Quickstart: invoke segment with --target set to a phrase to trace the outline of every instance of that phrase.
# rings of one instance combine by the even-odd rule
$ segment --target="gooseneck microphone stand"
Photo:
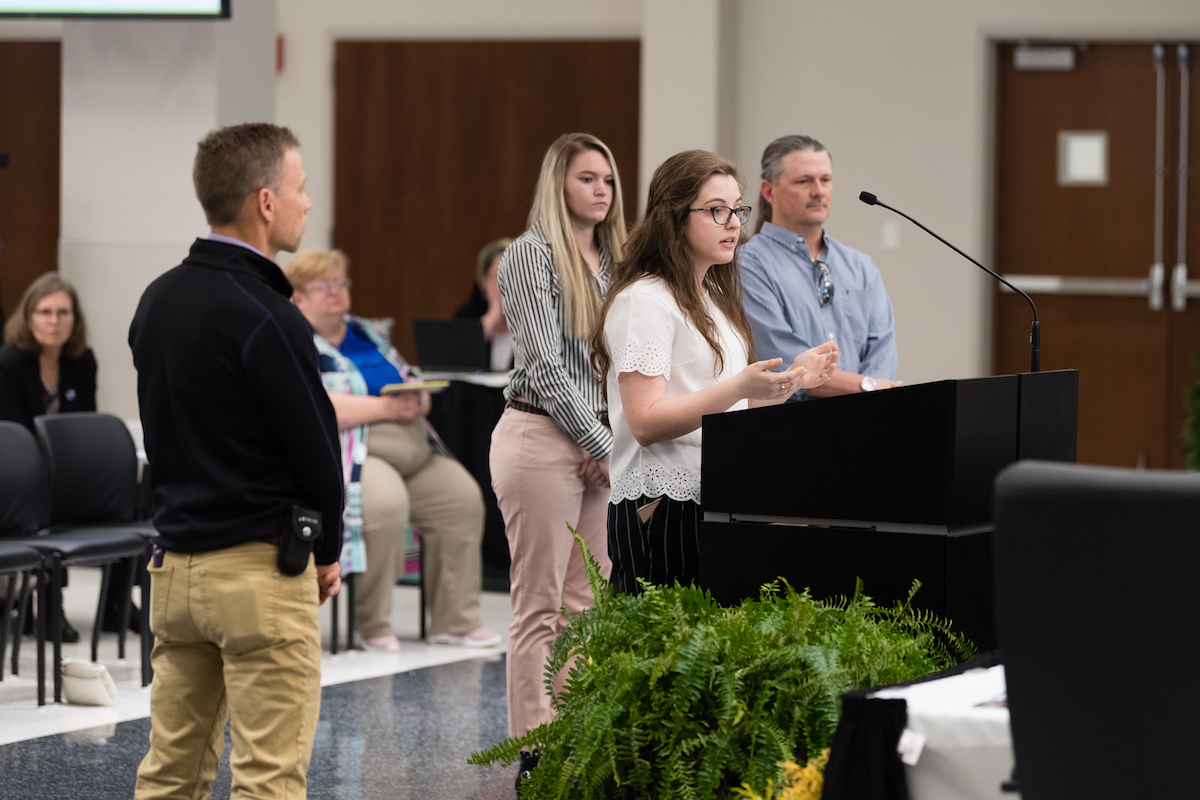
[[[1040,371],[1040,325],[1035,304],[1028,294],[1016,287],[1000,275],[980,263],[940,236],[916,220],[904,213],[880,201],[874,194],[864,191],[859,194],[859,200],[869,205],[878,205],[895,213],[910,221],[969,261],[974,264],[1023,297],[1030,305],[1033,315],[1030,337],[1030,371],[1035,373]]]

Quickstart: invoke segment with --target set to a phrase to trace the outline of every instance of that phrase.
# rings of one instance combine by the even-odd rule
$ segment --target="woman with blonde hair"
[[[581,554],[567,526],[575,527],[608,576],[605,533],[608,458],[612,445],[602,390],[590,370],[588,339],[609,280],[610,265],[621,256],[626,234],[620,181],[613,156],[605,144],[590,134],[570,133],[558,138],[545,154],[529,219],[529,229],[507,248],[498,272],[504,310],[513,337],[515,365],[506,394],[507,408],[494,431],[490,459],[493,482],[509,542],[512,610],[507,671],[509,734],[517,737],[553,717],[542,674],[552,643],[565,622],[561,607],[574,614],[593,603]],[[526,756],[522,773],[534,763]]]
[[[430,401],[429,393],[415,390],[381,396],[382,387],[415,379],[410,366],[366,319],[352,315],[347,257],[339,250],[298,252],[284,271],[294,290],[293,301],[313,327],[322,381],[336,413],[346,489],[345,526],[351,570],[359,571],[365,556],[365,568],[355,580],[354,607],[364,649],[396,653],[400,648],[391,626],[393,590],[402,569],[404,535],[410,520],[422,533],[424,583],[432,612],[428,643],[487,648],[500,642],[500,636],[482,626],[479,603],[482,577],[481,554],[484,508],[479,485],[449,453],[426,420]]]
[[[615,267],[609,293],[592,338],[594,368],[606,386],[614,436],[607,543],[613,562],[613,583],[618,592],[639,593],[638,578],[660,585],[689,584],[697,578],[702,416],[783,402],[798,389],[824,384],[835,368],[839,351],[832,340],[802,353],[782,372],[782,358],[754,362],[753,341],[743,307],[736,256],[751,209],[742,204],[741,177],[733,163],[707,151],[691,150],[669,157],[655,172],[650,185],[645,217],[630,236],[624,259]]]

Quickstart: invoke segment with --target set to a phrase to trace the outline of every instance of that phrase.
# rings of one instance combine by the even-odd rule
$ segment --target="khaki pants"
[[[570,615],[594,604],[581,551],[566,525],[575,526],[607,579],[611,569],[607,551],[606,518],[610,490],[583,483],[577,474],[586,452],[548,417],[514,410],[507,408],[493,433],[490,460],[493,484],[504,520],[512,561],[510,572],[512,613],[507,664],[507,699],[510,736],[519,736],[538,725],[552,721],[550,701],[544,685],[545,667],[553,642],[567,621],[560,610],[564,605]]]
[[[392,634],[391,615],[394,587],[403,570],[405,528],[410,521],[422,534],[425,587],[431,615],[430,635],[469,632],[481,626],[479,603],[482,577],[481,548],[485,512],[480,488],[468,471],[455,460],[433,452],[422,421],[407,424],[379,423],[372,425],[368,436],[368,455],[361,474],[364,542],[367,553],[367,572],[355,575],[355,624],[364,639]]]
[[[271,798],[301,800],[306,797],[306,778],[320,707],[320,641],[316,568],[312,562],[300,577],[283,576],[275,567],[277,547],[270,544],[254,542],[222,550],[195,554],[164,553],[161,567],[151,566],[151,627],[157,639],[152,654],[151,722],[150,749],[138,769],[135,798],[207,799],[224,745],[224,726],[229,719],[232,742],[231,766],[233,778],[231,798]]]

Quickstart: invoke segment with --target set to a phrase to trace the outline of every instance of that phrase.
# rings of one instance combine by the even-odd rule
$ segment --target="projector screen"
[[[138,18],[142,17],[192,19],[230,17],[230,0],[0,0],[0,17],[61,17],[112,18]]]

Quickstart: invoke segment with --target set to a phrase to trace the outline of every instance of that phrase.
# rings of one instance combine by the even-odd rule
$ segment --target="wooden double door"
[[[468,298],[473,284],[476,256],[482,245],[501,237],[515,237],[524,232],[542,160],[548,146],[564,132],[579,131],[595,134],[612,149],[620,173],[626,217],[631,223],[636,212],[638,169],[640,43],[636,40],[540,41],[351,41],[336,42],[335,178],[334,243],[351,258],[354,311],[368,317],[394,317],[393,342],[406,358],[416,363],[412,322],[418,318],[447,318]]]
[[[997,45],[995,250],[997,270],[1033,297],[1041,319],[1041,369],[1077,368],[1080,372],[1078,460],[1085,463],[1172,469],[1184,466],[1180,434],[1186,418],[1185,389],[1197,380],[1191,359],[1200,349],[1200,257],[1189,270],[1186,251],[1200,252],[1200,184],[1190,167],[1200,151],[1200,89],[1196,64],[1200,51],[1194,42],[1073,43],[1062,47],[1004,43]],[[995,373],[1021,372],[1029,368],[1030,307],[1019,295],[997,290],[994,319]]]
[[[0,41],[0,308],[7,314],[12,314],[29,284],[42,273],[57,269],[60,222],[59,204],[60,190],[61,46],[58,41]]]

